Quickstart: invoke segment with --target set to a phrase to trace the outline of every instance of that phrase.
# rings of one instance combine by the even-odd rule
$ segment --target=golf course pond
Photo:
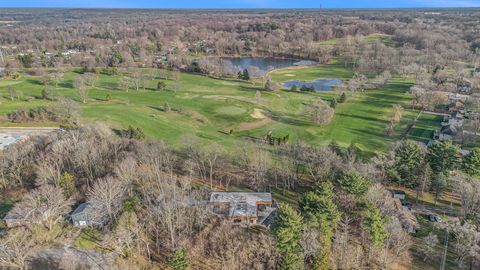
[[[342,80],[329,78],[321,78],[323,79],[319,79],[312,81],[303,81],[295,80],[287,81],[283,83],[283,86],[287,88],[292,88],[290,87],[295,86],[299,89],[303,86],[312,87],[316,91],[331,91],[333,87],[342,84],[343,82]]]
[[[240,71],[247,69],[251,77],[259,77],[264,75],[268,72],[275,69],[284,68],[295,66],[305,66],[314,65],[318,63],[313,61],[295,59],[287,58],[263,57],[208,57],[195,60],[198,62],[209,61],[212,63],[221,60],[224,69],[226,73],[231,74],[236,74]]]

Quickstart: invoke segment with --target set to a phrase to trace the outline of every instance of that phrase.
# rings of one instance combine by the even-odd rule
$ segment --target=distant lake
[[[247,69],[251,77],[259,77],[264,75],[268,72],[275,69],[284,68],[294,66],[312,65],[317,63],[316,62],[293,59],[276,58],[268,57],[223,57],[219,59],[223,61],[224,68],[227,74],[236,74],[240,71]],[[198,59],[198,61],[218,61],[218,58],[211,57],[213,58],[208,58]]]
[[[331,91],[333,87],[342,84],[343,82],[342,80],[336,79],[327,78],[325,79],[319,79],[312,81],[307,82],[305,81],[293,80],[284,82],[283,84],[286,88],[290,88],[295,85],[299,90],[302,86],[313,87],[315,91]]]

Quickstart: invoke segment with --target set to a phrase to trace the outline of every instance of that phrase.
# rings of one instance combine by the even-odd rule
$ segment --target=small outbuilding
[[[393,194],[393,198],[397,198],[401,200],[404,200],[406,198],[406,194],[405,191],[401,190],[395,190],[391,193]]]
[[[91,211],[90,211],[92,206],[90,202],[86,202],[79,205],[70,216],[73,225],[79,227],[90,226],[94,225],[94,223],[91,215]]]

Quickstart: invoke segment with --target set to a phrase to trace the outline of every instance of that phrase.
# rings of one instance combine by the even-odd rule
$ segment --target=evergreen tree
[[[243,80],[243,75],[241,71],[238,71],[237,76],[237,78],[241,80],[242,78]]]
[[[369,180],[362,175],[356,172],[351,171],[353,172],[342,173],[344,174],[338,179],[338,181],[342,189],[346,191],[351,194],[358,195],[362,195],[366,193],[370,185],[371,184]]]
[[[76,191],[76,188],[73,175],[67,172],[63,172],[60,177],[59,184],[59,186],[63,189],[63,193],[66,198],[68,198],[73,195]]]
[[[475,176],[480,177],[480,148],[474,148],[468,155],[464,157],[462,164],[462,168],[464,172],[471,176]]]
[[[382,247],[386,238],[388,237],[388,233],[385,228],[385,223],[386,223],[385,219],[378,208],[370,209],[364,221],[364,225],[366,230],[369,234],[371,244],[376,247]]]
[[[157,90],[160,91],[165,90],[167,85],[166,84],[164,81],[159,81],[157,84]]]
[[[250,80],[250,76],[248,70],[246,69],[243,70],[242,78],[247,81]]]
[[[328,146],[330,150],[334,152],[338,155],[341,156],[343,154],[342,151],[342,150],[339,144],[334,140],[332,140],[329,144]]]
[[[330,107],[334,109],[337,107],[337,102],[336,98],[334,98],[331,100]]]
[[[298,91],[298,87],[296,85],[292,85],[291,89],[290,90],[295,92]]]
[[[441,173],[445,175],[449,173],[448,172],[456,167],[458,160],[457,154],[459,153],[459,146],[455,145],[450,141],[444,141],[440,143],[435,143],[431,145],[428,149],[427,155],[427,159],[433,172],[437,174]]]
[[[110,61],[110,66],[112,67],[116,67],[120,65],[123,62],[123,58],[121,54],[118,50],[115,50],[112,54]]]
[[[333,186],[328,180],[320,184],[316,189],[305,194],[300,203],[300,207],[305,216],[318,228],[321,233],[319,241],[320,243],[321,249],[314,262],[315,269],[331,269],[330,263],[332,240],[335,228],[340,218],[340,214],[333,200],[334,195]]]
[[[415,186],[416,183],[417,173],[421,164],[422,164],[423,156],[422,150],[419,144],[413,141],[409,140],[405,140],[394,150],[395,158],[395,168],[399,176],[400,184],[404,184],[406,186],[411,188]]]
[[[280,269],[285,270],[292,270],[303,269],[303,262],[304,260],[302,250],[299,241],[300,241],[303,229],[303,220],[301,215],[293,208],[290,205],[281,203],[279,206],[277,219],[274,225],[274,230],[277,240],[277,247],[283,258],[280,265]]]
[[[339,103],[343,103],[346,102],[347,98],[347,97],[345,93],[342,93],[339,100]]]
[[[189,265],[189,264],[187,256],[186,251],[184,248],[180,248],[176,249],[170,262],[171,267],[175,270],[184,270],[188,269]]]

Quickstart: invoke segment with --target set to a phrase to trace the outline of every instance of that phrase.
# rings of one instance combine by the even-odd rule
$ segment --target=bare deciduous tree
[[[125,199],[126,191],[127,188],[123,182],[116,178],[112,177],[107,177],[94,183],[93,187],[88,191],[88,195],[89,201],[92,206],[92,219],[100,223],[104,223],[106,217],[109,222],[115,221]]]
[[[25,195],[22,201],[15,205],[16,206],[12,209],[12,213],[32,222],[41,224],[51,231],[54,225],[62,221],[64,217],[71,209],[72,201],[66,198],[63,194],[63,190],[59,187],[47,184],[48,185],[43,185]]]
[[[77,91],[82,102],[83,103],[87,103],[88,99],[89,89],[86,83],[85,79],[83,75],[77,75],[79,76],[75,77],[73,84],[74,88],[78,90]]]

